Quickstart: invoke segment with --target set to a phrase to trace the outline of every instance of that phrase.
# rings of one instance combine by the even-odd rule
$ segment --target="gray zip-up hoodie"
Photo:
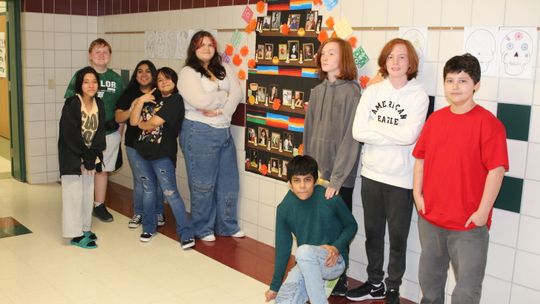
[[[361,95],[359,84],[355,81],[338,80],[331,82],[326,79],[321,83],[311,90],[310,98],[305,120],[303,139],[304,147],[304,155],[310,155],[318,162],[321,178],[329,180],[329,186],[338,190],[342,187],[354,187],[361,144],[352,138],[352,126],[357,106]]]

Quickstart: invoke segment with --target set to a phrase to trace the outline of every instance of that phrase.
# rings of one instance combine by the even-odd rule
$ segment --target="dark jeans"
[[[399,290],[406,267],[406,258],[407,240],[410,228],[413,206],[412,190],[398,187],[386,184],[362,177],[362,185],[361,194],[364,212],[364,223],[366,238],[365,244],[368,260],[367,272],[368,274],[368,280],[374,283],[378,283],[382,281],[384,277],[383,265],[384,263],[384,239],[386,231],[386,223],[388,223],[389,232],[390,248],[389,260],[387,272],[388,276],[385,281],[388,289],[394,288]]]
[[[353,199],[353,195],[354,187],[341,187],[339,191],[339,194],[344,201],[349,210],[352,212]]]

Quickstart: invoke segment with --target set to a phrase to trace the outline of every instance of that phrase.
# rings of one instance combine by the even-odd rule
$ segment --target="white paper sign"
[[[469,53],[477,58],[480,63],[482,76],[488,76],[497,77],[499,74],[499,60],[497,60],[499,51],[499,44],[497,43],[499,28],[497,27],[464,27],[464,33],[463,48],[464,52]]]
[[[156,31],[146,31],[144,43],[145,45],[145,55],[147,58],[168,59],[185,59],[187,56],[187,50],[191,39],[194,34],[200,30],[190,29],[188,30],[172,30],[168,31],[164,30]],[[207,30],[215,37],[217,36],[217,30]]]
[[[500,64],[499,73],[500,78],[501,77],[527,79],[531,79],[534,73],[533,66],[536,60],[537,32],[536,27],[525,27],[521,28],[515,27],[501,27],[499,33],[498,46],[499,44],[499,54],[498,59]]]

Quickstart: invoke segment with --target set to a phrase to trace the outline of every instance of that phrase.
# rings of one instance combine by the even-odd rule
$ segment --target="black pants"
[[[388,269],[388,276],[385,281],[388,289],[392,288],[399,289],[406,266],[406,256],[407,240],[409,232],[413,206],[412,190],[398,187],[382,183],[363,177],[362,178],[362,185],[361,194],[364,212],[364,223],[366,238],[365,246],[368,259],[367,274],[368,272],[368,280],[374,283],[382,282],[384,275],[383,267],[385,254],[384,253],[384,241],[386,226],[387,222],[389,229],[390,251]]]
[[[349,210],[352,212],[353,196],[354,187],[341,187],[339,191],[339,194],[344,201]]]

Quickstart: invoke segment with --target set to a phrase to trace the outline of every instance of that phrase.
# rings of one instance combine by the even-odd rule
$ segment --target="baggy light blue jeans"
[[[141,157],[133,147],[125,146],[126,152],[130,167],[132,171],[133,181],[133,193],[134,215],[143,215],[143,188],[142,183],[139,177],[140,175],[140,170],[137,165],[137,161],[144,158]],[[155,202],[156,210],[156,214],[163,214],[163,208],[164,208],[162,191],[159,187],[156,192],[156,204]]]
[[[326,267],[325,262],[328,252],[323,248],[319,246],[309,245],[302,245],[296,249],[295,255],[297,264],[290,271],[285,281],[281,287],[275,300],[275,304],[305,304],[308,298],[311,304],[319,304],[328,303],[325,287],[326,280],[332,280],[338,278],[345,270],[345,262],[341,254],[339,256],[335,265],[331,267]]]
[[[196,237],[201,238],[213,234],[228,236],[232,235],[240,230],[237,220],[237,209],[239,186],[239,176],[235,145],[229,128],[215,128],[203,123],[185,119],[180,134],[181,139],[180,143],[185,159],[191,198],[191,214]]]
[[[155,196],[156,189],[158,189],[158,183],[164,195],[170,206],[176,221],[176,231],[182,241],[194,238],[192,224],[186,213],[184,203],[177,188],[175,167],[171,159],[166,157],[155,160],[146,160],[142,158],[137,161],[137,165],[140,169],[140,173],[139,177],[143,187],[143,231],[154,234],[156,230],[156,217],[146,215],[155,215],[155,209],[156,205]]]

